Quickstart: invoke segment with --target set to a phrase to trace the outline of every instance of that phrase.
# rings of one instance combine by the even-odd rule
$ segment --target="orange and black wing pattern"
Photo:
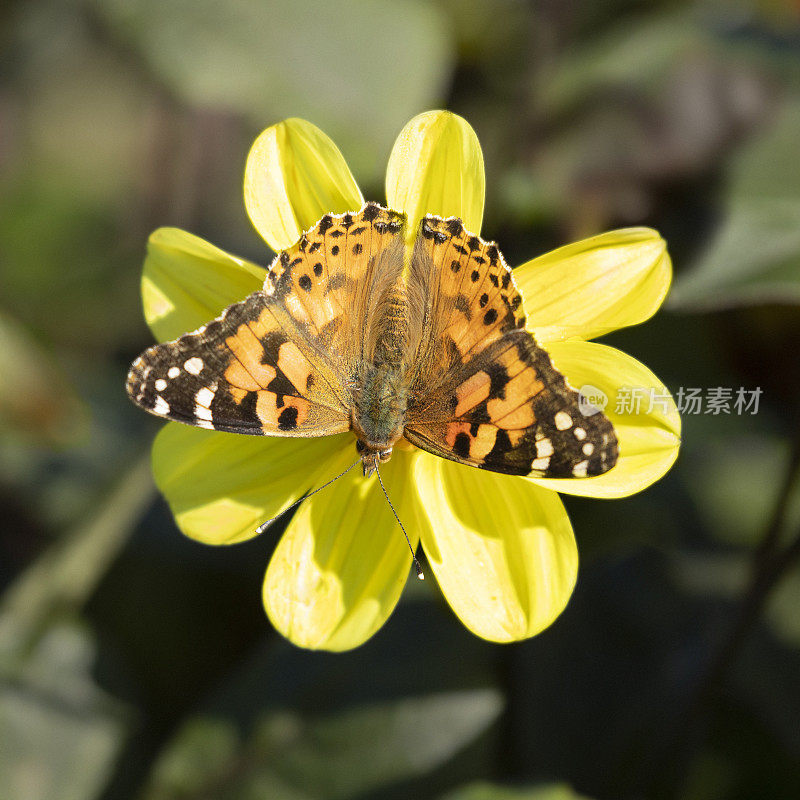
[[[385,252],[396,252],[405,217],[369,202],[359,212],[325,216],[292,247],[278,255],[267,270],[263,289],[231,307],[203,327],[176,340],[149,348],[132,364],[127,383],[128,394],[138,405],[157,416],[209,429],[257,435],[320,436],[349,430],[353,391],[366,323],[366,310],[377,270],[385,262]]]
[[[335,389],[276,321],[266,294],[260,291],[231,306],[219,317],[198,330],[174,341],[150,347],[134,362],[128,375],[127,390],[133,401],[156,416],[209,429],[256,435],[317,436],[340,432],[349,429],[349,419]]]
[[[565,478],[598,475],[613,467],[617,458],[617,439],[610,421],[601,413],[581,414],[579,396],[552,364],[548,355],[526,330],[521,298],[511,272],[496,246],[468,233],[458,219],[423,218],[413,257],[412,279],[426,284],[418,293],[425,296],[429,304],[425,312],[428,319],[404,435],[413,444],[448,459],[507,474]]]

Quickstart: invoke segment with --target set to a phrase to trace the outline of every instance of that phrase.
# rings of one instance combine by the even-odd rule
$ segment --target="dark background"
[[[339,0],[330,3],[187,0],[33,0],[0,6],[0,589],[0,798],[12,800],[415,798],[498,800],[797,798],[800,794],[800,490],[797,486],[800,313],[800,6],[790,0],[738,2]],[[272,257],[247,220],[240,193],[245,156],[259,130],[287,116],[304,116],[335,138],[369,199],[383,200],[383,171],[394,137],[413,114],[437,106],[452,109],[472,123],[484,147],[488,180],[483,234],[498,241],[512,264],[555,246],[614,227],[649,224],[666,236],[677,276],[665,309],[644,325],[606,338],[650,366],[669,387],[763,389],[758,414],[685,414],[682,453],[671,473],[644,493],[618,502],[565,498],[583,558],[577,588],[566,611],[547,632],[521,645],[497,646],[472,637],[448,609],[433,582],[410,582],[395,615],[367,645],[343,656],[299,651],[273,633],[260,606],[260,583],[279,529],[231,548],[209,548],[181,537],[149,477],[149,445],[160,424],[129,405],[123,389],[128,362],[152,341],[140,311],[139,282],[146,237],[158,225],[178,225],[262,265]]]

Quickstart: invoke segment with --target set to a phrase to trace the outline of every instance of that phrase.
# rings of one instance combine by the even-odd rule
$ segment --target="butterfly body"
[[[363,387],[358,393],[355,403],[353,430],[363,445],[372,450],[384,450],[393,446],[403,434],[408,393],[400,367],[389,362],[376,365],[372,365],[367,369],[363,383]]]
[[[325,216],[293,247],[277,256],[267,273],[263,288],[197,331],[149,349],[131,366],[127,390],[135,402],[153,414],[201,427],[256,435],[317,436],[353,431],[366,475],[388,458],[401,438],[434,454],[466,464],[508,474],[576,478],[603,473],[616,463],[617,445],[614,429],[602,413],[582,416],[577,396],[525,328],[521,297],[496,246],[466,232],[459,220],[424,217],[412,247],[405,244],[405,216],[369,202],[359,212]]]

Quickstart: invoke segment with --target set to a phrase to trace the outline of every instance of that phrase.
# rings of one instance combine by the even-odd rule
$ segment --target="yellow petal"
[[[444,217],[456,216],[461,218],[465,227],[477,235],[481,227],[485,193],[485,177],[482,151],[476,133],[463,118],[446,111],[430,111],[413,118],[400,133],[391,152],[386,175],[386,193],[389,206],[408,215],[407,235],[411,241],[415,237],[420,219],[428,212]]]
[[[365,479],[357,467],[333,485],[303,503],[282,538],[270,562],[264,583],[263,598],[267,613],[275,628],[299,647],[337,651],[351,649],[363,643],[383,624],[396,605],[411,568],[410,551],[374,476]],[[391,461],[381,468],[384,484],[415,545],[416,494],[410,470],[415,455],[396,451]],[[355,450],[349,450],[339,458],[337,468],[345,469]]]
[[[256,139],[247,157],[244,180],[244,194],[247,213],[258,232],[276,253],[289,247],[324,214],[357,211],[363,204],[363,197],[341,153],[331,139],[314,125],[302,119],[292,118],[267,128]]]
[[[155,231],[149,238],[141,285],[145,317],[156,338],[161,341],[170,340],[188,331],[192,331],[215,317],[227,306],[242,299],[261,288],[266,274],[264,269],[227,253],[196,236],[176,228],[162,228]]]
[[[421,530],[423,548],[446,598],[462,622],[477,635],[495,642],[512,642],[531,637],[550,625],[565,607],[575,585],[578,561],[577,549],[569,519],[557,494],[537,486],[525,479],[491,473],[445,461],[425,454],[417,460],[416,479],[422,505],[431,522]]]
[[[251,538],[260,524],[283,511],[304,493],[334,476],[336,458],[344,447],[355,457],[352,437],[348,434],[332,437],[301,439],[287,439],[239,435],[199,429],[177,423],[168,423],[157,436],[153,448],[153,470],[156,483],[166,499],[180,529],[185,535],[207,544],[230,544]]]
[[[540,343],[574,338],[590,339],[619,328],[640,323],[652,316],[662,303],[670,286],[672,271],[666,244],[656,231],[646,228],[631,228],[606,233],[562,247],[524,264],[514,270],[515,281],[523,296],[529,328]]]
[[[675,403],[660,380],[646,367],[635,359],[612,347],[590,342],[570,341],[549,343],[547,347],[554,364],[565,376],[572,387],[592,396],[594,388],[601,390],[608,400],[604,410],[614,426],[619,441],[620,455],[616,466],[603,475],[582,479],[533,479],[538,485],[570,494],[602,498],[616,498],[628,496],[644,489],[662,477],[676,460],[680,444],[681,422]]]

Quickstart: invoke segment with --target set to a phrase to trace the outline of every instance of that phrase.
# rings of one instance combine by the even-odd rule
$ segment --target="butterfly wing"
[[[210,429],[259,435],[320,436],[349,430],[353,388],[375,275],[395,253],[405,218],[373,204],[368,204],[358,213],[325,216],[292,247],[277,256],[267,273],[263,290],[226,309],[222,315],[197,331],[148,349],[135,361],[128,376],[127,393],[141,407],[158,416]]]
[[[585,417],[580,411],[578,396],[524,327],[522,300],[509,269],[496,246],[466,232],[458,219],[444,220],[430,216],[423,219],[413,255],[409,294],[425,307],[409,309],[412,317],[421,320],[416,372],[404,435],[410,442],[430,452],[452,460],[503,473],[541,477],[580,477],[604,473],[617,462],[617,439],[610,421],[600,412]]]
[[[257,435],[316,436],[348,430],[349,420],[341,398],[341,387],[307,357],[272,312],[272,303],[264,292],[260,291],[229,307],[222,315],[194,333],[187,334],[174,341],[151,347],[134,362],[128,375],[127,392],[134,402],[157,416],[209,429]]]

